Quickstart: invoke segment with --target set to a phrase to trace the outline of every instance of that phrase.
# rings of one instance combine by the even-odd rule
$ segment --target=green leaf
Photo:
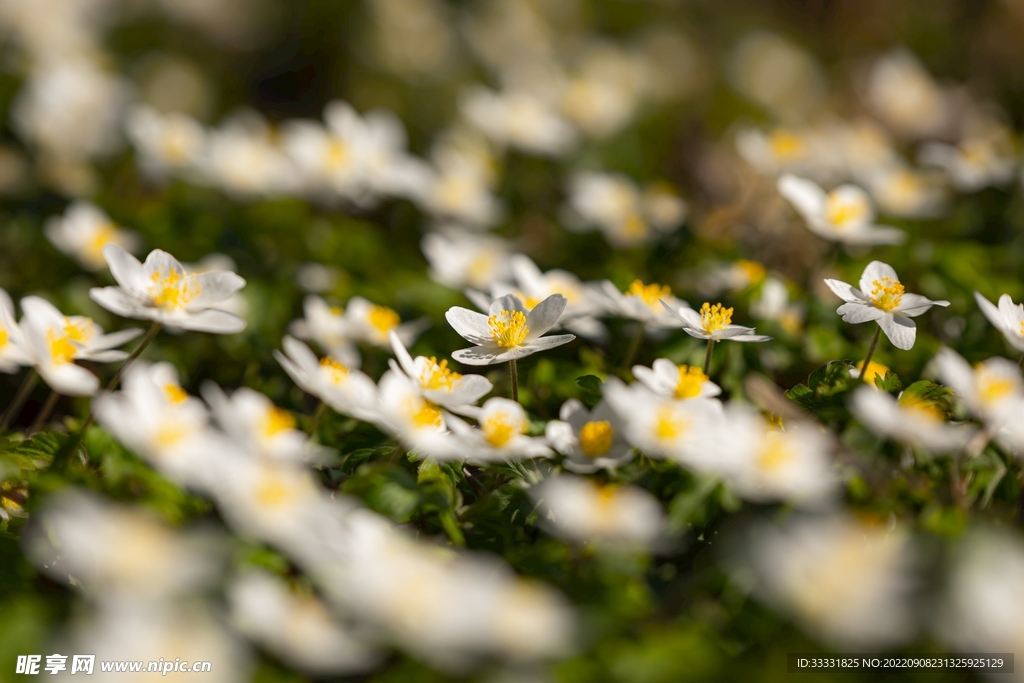
[[[602,392],[601,390],[602,380],[598,377],[594,375],[585,375],[576,378],[576,382],[583,390],[582,398],[584,403],[590,408],[597,404],[602,398]]]

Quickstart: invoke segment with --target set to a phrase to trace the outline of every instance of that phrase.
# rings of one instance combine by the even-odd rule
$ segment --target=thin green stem
[[[1023,370],[1024,368],[1024,355],[1023,353],[1020,359],[1019,358],[1018,364]]]
[[[308,436],[313,437],[316,433],[320,424],[327,412],[328,407],[326,403],[321,400],[318,405],[316,410],[313,415],[308,430]]]
[[[57,391],[51,390],[49,395],[29,430],[29,436],[40,431],[50,416],[55,406],[60,395]]]
[[[863,380],[880,339],[881,327],[877,326],[873,338],[869,347],[867,355],[863,363],[858,379]]]
[[[25,401],[38,381],[39,376],[34,368],[28,371],[11,403],[0,418],[0,434],[4,433],[10,424],[18,414]]]
[[[512,396],[512,400],[519,402],[519,396],[517,364],[515,359],[509,361],[510,365],[511,388]]]
[[[705,361],[703,371],[706,376],[710,376],[710,368],[712,359],[712,355],[715,342],[713,339],[708,339],[708,343],[706,353]]]
[[[623,368],[628,369],[631,365],[643,341],[645,330],[643,323],[637,321],[637,328],[632,339],[623,362]]]
[[[81,444],[89,427],[95,422],[95,407],[90,412],[86,420],[65,446],[58,451],[51,466],[56,471],[61,471],[66,465],[70,457]],[[109,395],[114,391],[127,368],[133,363],[156,337],[162,326],[159,322],[154,322],[145,336],[137,347],[126,359],[104,390],[104,395]]]

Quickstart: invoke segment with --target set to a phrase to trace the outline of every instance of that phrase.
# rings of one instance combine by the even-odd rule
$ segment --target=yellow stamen
[[[117,242],[118,234],[117,228],[112,223],[105,223],[96,228],[92,238],[86,243],[85,252],[85,260],[91,263],[105,263],[102,253],[104,247],[108,244]]]
[[[526,315],[520,311],[510,311],[504,310],[488,318],[488,325],[492,337],[497,344],[504,348],[513,348],[523,343],[529,331]]]
[[[646,222],[638,213],[630,213],[627,217],[622,225],[622,234],[626,237],[633,239],[641,239],[647,236],[649,232],[649,228]]]
[[[265,475],[257,486],[254,497],[257,504],[262,507],[280,507],[286,504],[295,497],[295,491],[277,479],[269,475]]]
[[[272,407],[265,415],[262,424],[264,436],[268,437],[272,437],[283,431],[292,430],[296,428],[296,421],[293,415],[289,411],[276,407]]]
[[[28,491],[27,487],[23,486],[12,480],[4,482],[0,487],[0,491],[11,496],[0,494],[0,506],[7,512],[13,514],[19,514],[23,511],[23,507],[15,498],[23,500],[28,497]]]
[[[170,269],[163,273],[155,271],[151,276],[151,285],[150,290],[153,301],[156,306],[170,310],[178,310],[184,308],[201,293],[201,287],[198,281],[194,276],[185,274],[175,269]]]
[[[609,421],[593,421],[585,423],[580,431],[579,439],[581,448],[588,457],[595,458],[603,455],[609,451],[613,443],[614,431]]]
[[[661,407],[658,412],[655,425],[655,434],[658,439],[670,441],[677,439],[689,429],[689,422],[682,416],[673,411],[671,407],[666,405]]]
[[[344,309],[340,307],[336,306],[331,306],[329,309],[332,314],[336,316],[340,316],[344,314]]]
[[[529,310],[532,310],[540,301],[539,299],[530,296],[523,292],[515,289],[512,293],[523,302],[524,307]]]
[[[764,279],[767,271],[763,265],[757,262],[743,259],[736,261],[735,266],[742,271],[750,283],[757,283]]]
[[[491,446],[498,448],[503,447],[516,437],[525,432],[526,424],[513,416],[499,412],[491,415],[484,420],[481,427],[486,439]]]
[[[393,329],[400,324],[400,317],[394,310],[382,306],[372,305],[367,316],[369,323],[384,336]]]
[[[462,379],[462,375],[449,369],[447,360],[443,360],[438,364],[435,357],[430,357],[428,362],[421,373],[420,380],[422,388],[428,390],[445,390],[450,392],[454,387],[455,383]]]
[[[833,226],[840,228],[862,221],[867,216],[869,209],[866,199],[859,196],[855,199],[833,191],[827,195],[825,209],[826,217]]]
[[[931,420],[940,421],[944,421],[945,415],[938,405],[933,402],[925,400],[916,395],[907,396],[905,395],[899,399],[900,405],[914,412],[920,416]]]
[[[787,130],[781,129],[777,129],[769,135],[768,141],[770,149],[775,156],[780,159],[789,159],[797,156],[803,152],[805,145],[802,139]]]
[[[873,288],[870,295],[873,304],[877,307],[885,311],[891,311],[898,307],[905,292],[904,286],[898,281],[885,276],[878,280],[874,280],[872,283]]]
[[[326,371],[331,382],[336,385],[342,383],[347,377],[349,373],[348,367],[336,359],[330,356],[326,356],[320,360],[320,365],[322,369]]]
[[[47,331],[47,339],[50,349],[50,354],[53,364],[58,365],[64,364],[72,361],[77,353],[77,347],[71,342],[67,336],[58,336],[52,329]]]
[[[435,428],[440,429],[443,425],[443,415],[439,409],[433,404],[428,401],[420,400],[415,408],[410,409],[411,418],[414,424],[418,428]]]
[[[883,377],[889,372],[889,368],[877,362],[870,361],[867,369],[863,376],[863,380],[869,384],[873,385],[876,377]],[[860,371],[863,367],[863,361],[859,361],[856,365],[857,370]]]
[[[326,157],[326,165],[329,170],[341,168],[347,164],[350,156],[348,146],[342,141],[338,139],[332,139],[328,146]]]
[[[168,422],[161,425],[156,431],[154,438],[155,443],[157,447],[166,448],[172,446],[186,436],[187,432],[186,428],[180,424],[175,422]]]
[[[700,367],[693,366],[682,365],[678,367],[678,381],[674,393],[676,398],[683,399],[687,399],[696,397],[700,395],[704,383],[708,381],[708,377]]]
[[[9,334],[6,328],[0,327],[0,348],[3,348],[8,343],[9,339]]]
[[[794,457],[792,450],[788,445],[783,434],[777,431],[769,431],[766,435],[756,461],[759,468],[768,471],[775,471],[787,465]]]
[[[1015,392],[1016,384],[1012,379],[992,374],[984,367],[984,364],[977,364],[976,369],[978,380],[978,394],[982,401],[988,403],[995,403]]]
[[[672,297],[672,292],[670,287],[652,283],[646,286],[641,280],[637,279],[632,282],[625,295],[639,298],[649,307],[653,310],[660,312],[663,308],[660,300]]]
[[[731,323],[731,318],[734,308],[725,308],[722,304],[718,303],[712,306],[709,302],[705,302],[702,306],[700,310],[702,325],[705,331],[709,334],[721,330]]]
[[[179,404],[187,400],[189,396],[186,391],[176,384],[170,383],[166,383],[163,387],[166,396],[172,403]]]

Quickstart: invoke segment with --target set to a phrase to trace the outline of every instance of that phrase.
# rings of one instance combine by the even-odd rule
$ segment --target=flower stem
[[[56,453],[51,467],[57,471],[62,471],[71,455],[75,452],[83,440],[88,429],[95,421],[95,409],[93,407],[84,423],[67,444]],[[137,347],[126,359],[104,390],[104,395],[109,395],[114,391],[127,368],[136,360],[157,335],[162,326],[159,322],[154,322],[145,336]],[[95,406],[95,399],[92,405]]]
[[[57,391],[51,390],[49,395],[29,430],[28,434],[31,435],[41,430],[52,412],[60,395]]]
[[[34,368],[28,371],[11,403],[0,418],[0,434],[3,434],[12,421],[16,417],[31,391],[38,381],[39,376]]]
[[[623,362],[623,368],[628,369],[632,363],[643,341],[645,330],[643,323],[638,322],[636,331],[632,339]]]
[[[881,328],[879,325],[876,329],[865,359],[862,366],[861,371],[858,377],[858,380],[863,380],[879,341],[881,332]]]
[[[517,363],[515,359],[509,361],[510,365],[511,389],[512,395],[512,399],[518,403],[519,399]]]
[[[308,436],[313,437],[316,433],[320,424],[327,411],[328,405],[321,400],[318,405],[316,410],[313,415],[308,430]]]
[[[1019,358],[1018,364],[1023,370],[1024,368],[1024,355],[1023,353],[1020,359]]]
[[[708,339],[708,343],[706,353],[705,361],[703,371],[706,376],[710,376],[710,369],[712,358],[713,349],[715,344],[715,339]]]

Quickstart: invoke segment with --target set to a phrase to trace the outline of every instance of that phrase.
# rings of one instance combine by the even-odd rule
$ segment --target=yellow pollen
[[[349,152],[348,147],[343,141],[336,139],[332,139],[328,146],[326,157],[326,166],[330,169],[337,169],[347,164],[349,157]]]
[[[495,413],[484,420],[481,428],[489,444],[496,448],[500,448],[506,445],[515,437],[523,433],[526,425],[505,413]]]
[[[187,434],[187,430],[180,424],[173,422],[169,422],[161,425],[156,431],[154,438],[155,444],[159,447],[165,448],[173,445],[182,439]]]
[[[513,348],[523,343],[529,331],[526,315],[520,311],[510,311],[504,310],[489,317],[487,322],[492,337],[497,344],[504,348]]]
[[[185,274],[175,269],[170,269],[164,273],[154,272],[151,276],[151,293],[154,304],[159,307],[171,310],[176,310],[184,308],[201,293],[201,287],[198,281],[193,276]]]
[[[593,421],[585,423],[580,431],[579,439],[581,448],[588,457],[595,458],[603,455],[610,450],[614,436],[614,431],[609,421]]]
[[[336,306],[331,306],[329,309],[332,314],[336,316],[340,316],[344,313],[344,309],[340,307]]]
[[[105,263],[102,253],[103,248],[108,244],[117,242],[117,229],[112,223],[105,223],[96,228],[92,238],[87,242],[85,250],[86,261],[98,263]]]
[[[454,387],[455,383],[462,379],[462,375],[449,369],[447,360],[443,360],[438,364],[435,357],[430,357],[428,362],[421,373],[420,380],[422,388],[428,390],[445,390],[450,392]]]
[[[784,435],[777,431],[771,431],[766,434],[763,445],[757,457],[757,464],[760,469],[768,471],[778,470],[791,462],[794,456],[792,450],[787,446]]]
[[[852,200],[833,191],[827,197],[825,210],[827,219],[833,226],[841,228],[864,219],[868,212],[868,205],[863,198]]]
[[[490,279],[495,267],[495,253],[488,251],[481,253],[471,260],[467,270],[467,274],[468,278],[471,283],[485,285]]]
[[[400,316],[393,310],[386,307],[373,305],[370,309],[367,318],[370,324],[384,336],[400,323]]]
[[[983,363],[975,367],[978,375],[978,393],[982,401],[988,403],[993,403],[1005,398],[1013,393],[1016,387],[1016,383],[1009,378],[994,375],[986,370]]]
[[[674,393],[676,398],[683,399],[687,399],[696,397],[700,395],[703,384],[709,379],[700,367],[693,366],[682,365],[678,367],[678,381]]]
[[[868,363],[868,367],[862,379],[869,384],[873,385],[876,377],[883,377],[889,372],[889,368],[879,363],[872,361]],[[863,360],[856,363],[856,368],[858,372],[863,368]]]
[[[320,360],[320,367],[327,372],[330,379],[335,385],[339,384],[345,380],[349,372],[348,367],[336,359],[330,356],[326,356]]]
[[[295,492],[290,488],[272,476],[264,475],[255,492],[255,501],[262,507],[278,507],[287,504],[294,496]]]
[[[884,311],[891,311],[898,307],[905,292],[903,285],[897,280],[893,280],[887,276],[872,282],[871,300],[874,305]]]
[[[901,171],[898,175],[895,181],[894,186],[897,196],[910,197],[915,196],[921,192],[923,188],[923,184],[920,178],[915,174],[905,171]]]
[[[920,416],[937,421],[944,421],[945,416],[940,408],[933,402],[927,401],[916,395],[902,397],[899,401],[900,405],[915,412]]]
[[[635,239],[640,239],[646,236],[649,231],[648,225],[640,215],[636,213],[631,213],[626,218],[622,226],[622,232],[624,236]]]
[[[540,299],[530,296],[519,290],[513,290],[512,294],[522,301],[524,306],[528,310],[532,310],[540,301]]]
[[[610,514],[615,505],[617,497],[618,486],[614,484],[597,486],[596,494],[597,512],[600,517],[605,517]]]
[[[763,265],[755,261],[740,259],[735,264],[744,274],[750,283],[757,283],[764,279],[766,275],[766,270]]]
[[[51,360],[56,365],[64,364],[72,361],[77,353],[77,348],[67,336],[58,336],[52,329],[47,331],[47,339],[50,349]]]
[[[682,416],[675,413],[670,406],[664,406],[659,409],[656,419],[655,428],[655,434],[658,439],[665,440],[675,440],[688,430],[689,424],[687,420]]]
[[[652,283],[646,286],[641,280],[637,279],[632,282],[625,295],[639,298],[649,307],[653,310],[658,311],[662,310],[661,299],[672,297],[672,292],[670,287]]]
[[[71,340],[83,344],[88,342],[92,335],[92,331],[88,324],[92,322],[90,318],[81,318],[77,323],[70,318],[66,317],[63,330],[65,336]]]
[[[439,429],[444,425],[443,416],[440,410],[434,405],[427,401],[421,401],[417,409],[410,411],[413,423],[418,428],[435,428]]]
[[[178,404],[182,403],[188,399],[188,395],[187,392],[177,385],[172,383],[168,383],[163,386],[166,397],[173,403]]]
[[[0,327],[0,348],[3,348],[8,342],[9,338],[9,334],[6,328]]]
[[[733,308],[724,308],[722,304],[718,303],[712,306],[709,302],[705,302],[702,306],[700,310],[702,325],[705,331],[709,334],[716,332],[731,324]]]
[[[804,144],[803,140],[789,131],[780,129],[774,131],[770,134],[768,142],[772,152],[777,158],[784,159],[792,158],[800,154],[804,148]]]
[[[295,417],[288,411],[277,407],[272,407],[265,415],[262,424],[263,432],[266,437],[272,437],[283,431],[292,430],[296,427]]]

